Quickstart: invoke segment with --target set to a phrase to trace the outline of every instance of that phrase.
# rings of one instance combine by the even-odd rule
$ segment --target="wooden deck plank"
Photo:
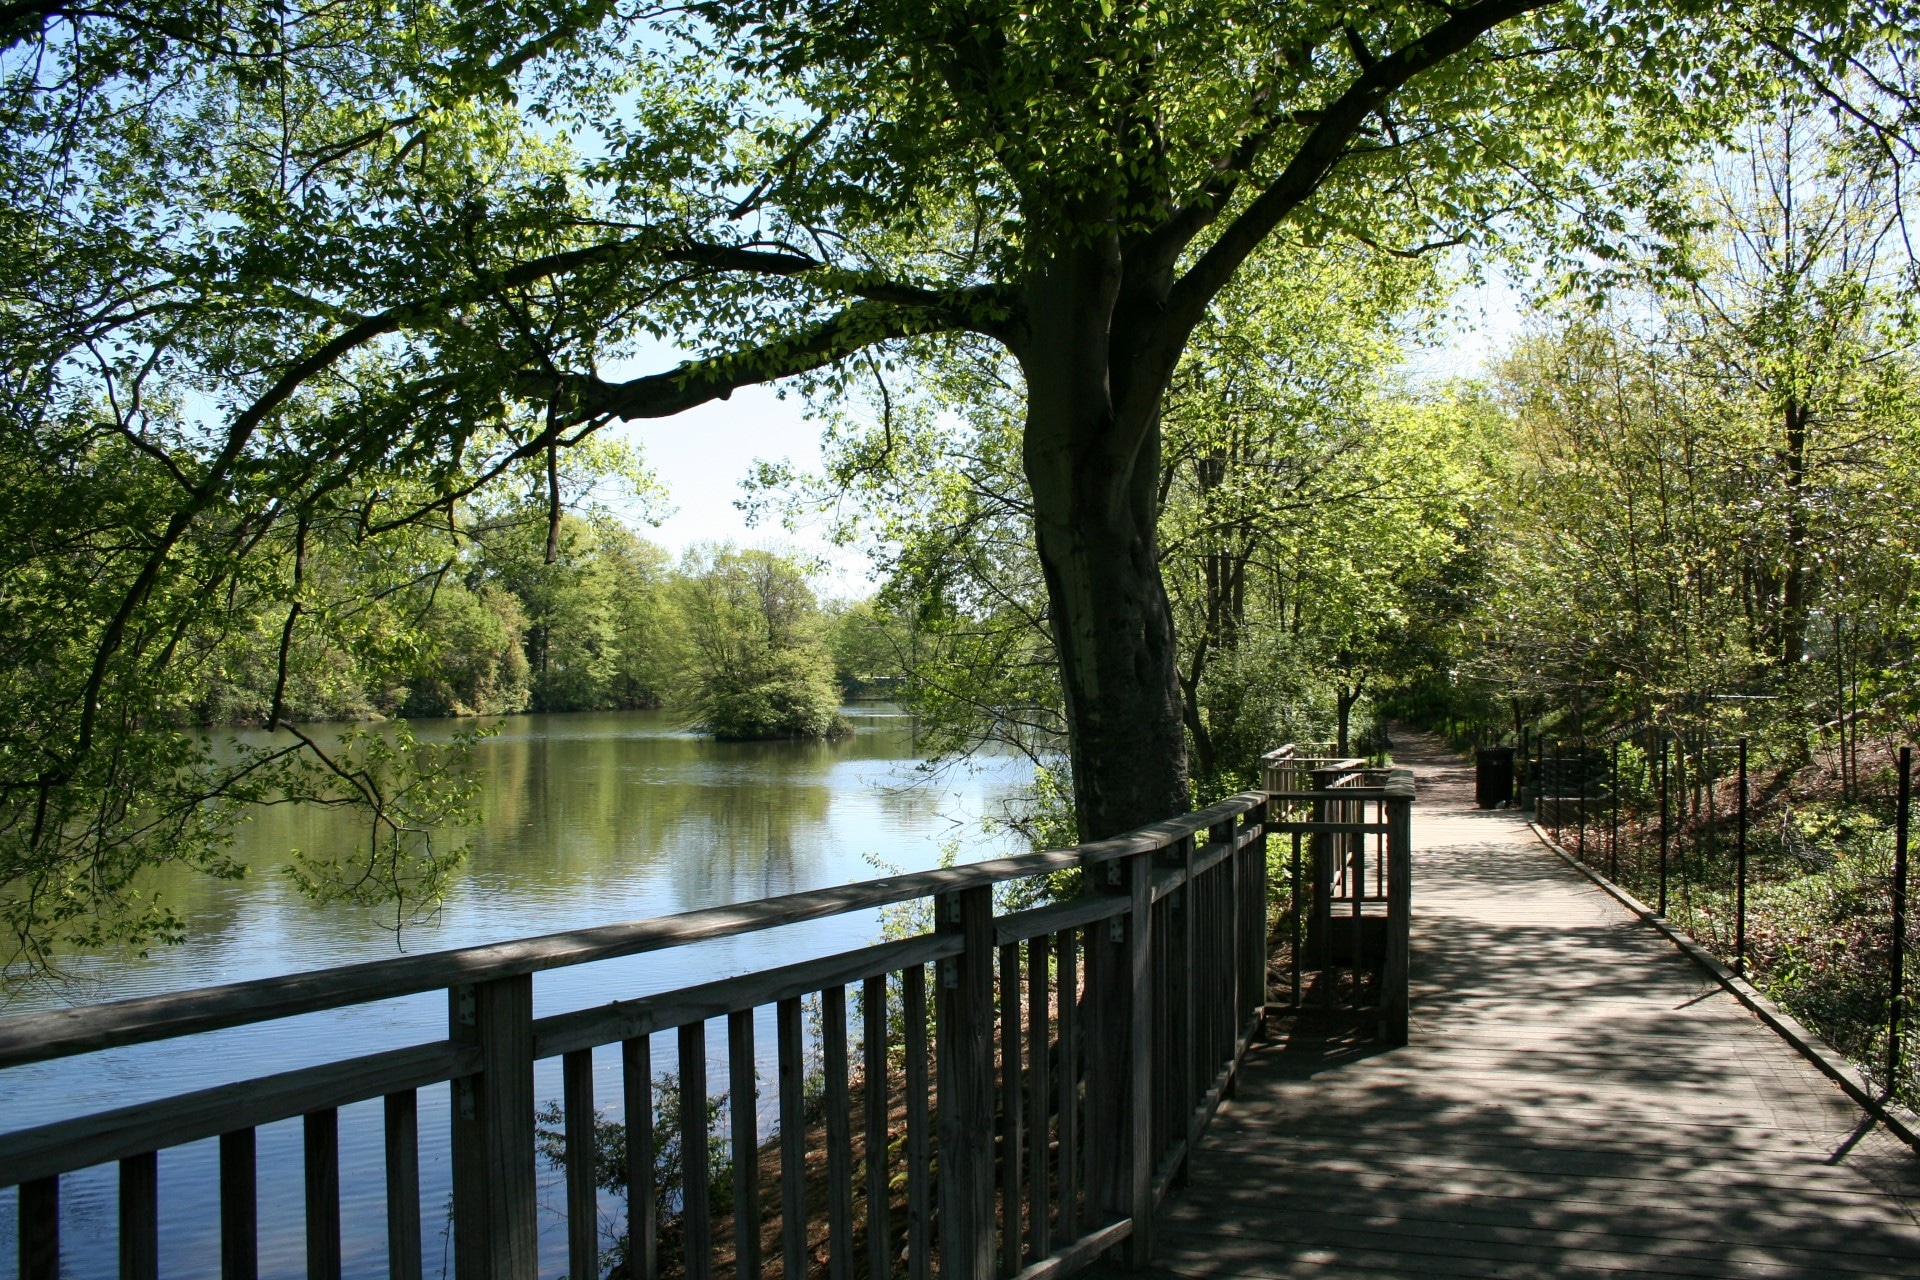
[[[1396,757],[1417,770],[1412,1044],[1393,1049],[1308,1025],[1287,1026],[1249,1055],[1238,1083],[1155,1225],[1154,1272],[1191,1277],[1490,1276],[1920,1276],[1920,1158],[1864,1118],[1840,1091],[1670,945],[1542,848],[1517,815],[1472,809],[1470,770],[1424,741],[1407,741]]]
[[[1615,1225],[1616,1234],[1668,1237],[1680,1232],[1692,1235],[1691,1211],[1676,1206],[1670,1189],[1615,1188],[1575,1201],[1548,1188],[1479,1185],[1464,1180],[1419,1178],[1369,1185],[1367,1194],[1294,1188],[1285,1197],[1284,1212],[1321,1216],[1368,1215],[1379,1212],[1381,1191],[1389,1192],[1396,1220],[1461,1222],[1494,1225],[1540,1221],[1545,1215],[1576,1209],[1597,1221]],[[1810,1219],[1755,1207],[1741,1196],[1714,1219],[1721,1229],[1738,1233],[1781,1228],[1802,1229]],[[1808,1203],[1818,1229],[1843,1229],[1857,1223],[1887,1224],[1889,1208],[1878,1202],[1865,1203],[1827,1200]],[[1267,1192],[1256,1196],[1216,1201],[1252,1218],[1277,1210],[1275,1198]],[[1178,1223],[1191,1209],[1183,1203],[1166,1209],[1167,1221]],[[1849,1236],[1838,1246],[1845,1252],[1860,1251]],[[1577,1217],[1573,1230],[1588,1229]]]
[[[1217,1236],[1197,1235],[1171,1230],[1158,1266],[1174,1275],[1205,1276],[1290,1277],[1302,1273],[1302,1265],[1343,1265],[1371,1274],[1387,1270],[1433,1275],[1538,1277],[1667,1276],[1808,1280],[1812,1277],[1867,1275],[1898,1277],[1912,1275],[1910,1260],[1889,1260],[1873,1271],[1801,1265],[1768,1257],[1764,1250],[1738,1246],[1718,1251],[1639,1253],[1604,1250],[1475,1250],[1464,1247],[1424,1252],[1406,1247],[1406,1242],[1365,1236],[1351,1239],[1331,1232],[1326,1240],[1293,1244],[1256,1240],[1227,1241]]]
[[[1396,1206],[1390,1212],[1350,1207],[1339,1217],[1303,1214],[1280,1205],[1261,1211],[1243,1209],[1229,1221],[1216,1214],[1167,1217],[1156,1227],[1192,1236],[1274,1243],[1320,1243],[1331,1237],[1340,1243],[1375,1241],[1424,1255],[1554,1257],[1571,1251],[1587,1257],[1602,1253],[1657,1255],[1700,1247],[1745,1249],[1747,1232],[1716,1221],[1707,1235],[1699,1234],[1694,1215],[1673,1215],[1664,1231],[1649,1231],[1638,1219],[1613,1216],[1574,1225],[1558,1221],[1535,1223],[1504,1216],[1457,1214],[1409,1215]],[[1809,1221],[1794,1235],[1792,1244],[1770,1243],[1771,1260],[1802,1267],[1823,1266],[1845,1272],[1884,1274],[1887,1257],[1855,1232]]]
[[[1156,1227],[1189,1247],[1227,1254],[1245,1251],[1255,1257],[1272,1248],[1315,1249],[1356,1247],[1423,1258],[1528,1262],[1550,1275],[1566,1265],[1632,1267],[1651,1273],[1716,1275],[1746,1269],[1804,1274],[1889,1276],[1889,1260],[1884,1255],[1844,1254],[1816,1247],[1788,1247],[1772,1240],[1759,1247],[1727,1235],[1656,1238],[1617,1235],[1602,1228],[1572,1236],[1558,1230],[1356,1220],[1311,1226],[1296,1217],[1285,1222],[1243,1219],[1231,1225],[1216,1223],[1196,1226],[1175,1222]]]

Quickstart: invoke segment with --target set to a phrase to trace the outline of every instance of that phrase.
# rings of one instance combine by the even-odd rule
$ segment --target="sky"
[[[735,504],[743,497],[742,483],[758,461],[788,461],[800,470],[817,470],[820,464],[819,425],[805,419],[805,406],[797,396],[779,399],[772,388],[761,386],[738,389],[729,400],[713,401],[670,418],[614,424],[607,431],[638,446],[648,466],[667,490],[670,514],[647,536],[676,553],[697,542],[724,541],[756,546],[766,542],[806,544],[812,550],[825,545],[817,530],[790,535],[771,520],[752,528]],[[672,366],[669,359],[649,371],[661,371]]]
[[[778,545],[818,556],[830,565],[829,577],[835,594],[859,595],[868,591],[864,556],[830,546],[818,525],[789,533],[772,519],[751,527],[735,504],[744,496],[741,484],[759,460],[788,462],[799,470],[817,470],[821,461],[818,424],[808,421],[804,402],[799,396],[778,397],[771,387],[742,388],[726,401],[714,401],[671,418],[612,425],[608,431],[639,446],[646,462],[667,491],[670,514],[645,535],[676,555],[698,542],[731,542],[744,546]],[[1409,363],[1416,378],[1440,379],[1481,374],[1489,356],[1503,348],[1518,331],[1522,297],[1515,285],[1497,277],[1462,292],[1456,302],[1463,324],[1451,341],[1415,356]],[[605,377],[629,377],[664,371],[680,358],[673,350],[661,345],[605,371]]]
[[[865,556],[830,544],[819,521],[788,531],[777,516],[764,517],[752,525],[738,505],[746,494],[742,486],[760,461],[787,462],[799,471],[812,472],[821,468],[820,425],[807,419],[805,402],[796,394],[781,398],[771,386],[737,389],[729,399],[712,401],[670,418],[610,424],[607,434],[635,445],[666,494],[666,501],[653,513],[660,521],[649,528],[636,510],[612,504],[646,537],[676,556],[698,543],[732,543],[739,546],[789,549],[819,558],[826,566],[827,588],[836,595],[858,596],[870,593]],[[683,357],[662,344],[600,371],[612,380],[668,371]]]

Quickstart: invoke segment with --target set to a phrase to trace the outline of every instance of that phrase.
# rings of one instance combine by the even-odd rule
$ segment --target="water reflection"
[[[237,883],[163,870],[150,883],[189,921],[190,941],[146,956],[118,953],[67,957],[70,984],[16,999],[7,1014],[87,999],[110,999],[337,965],[408,951],[433,950],[712,906],[872,877],[871,856],[908,870],[935,866],[943,845],[958,839],[964,859],[1006,851],[977,822],[1026,779],[1024,765],[1010,757],[926,786],[910,786],[916,765],[910,722],[884,708],[849,708],[859,732],[840,743],[716,744],[690,735],[664,712],[505,717],[476,753],[484,785],[481,822],[469,832],[473,853],[436,918],[395,935],[382,912],[343,905],[315,908],[276,873],[291,848],[322,852],[353,835],[339,813],[269,809],[244,828],[235,851],[254,871]],[[0,1127],[8,1128],[444,1036],[445,998],[434,994],[91,1056],[82,1070],[69,1060],[0,1072]],[[859,945],[873,938],[877,922],[866,914],[539,976],[535,1009],[542,1015]],[[161,1155],[163,1268],[171,1276],[218,1274],[213,1143],[202,1143]],[[301,1272],[298,1123],[261,1130],[263,1275]],[[102,1168],[62,1181],[66,1275],[113,1273],[113,1172]],[[377,1103],[342,1112],[341,1143],[348,1223],[365,1219],[376,1237],[349,1243],[374,1275],[384,1272],[384,1245],[377,1237],[380,1155]],[[445,1174],[430,1157],[446,1104],[422,1094],[423,1188],[430,1209]],[[0,1192],[0,1280],[15,1274],[14,1196]],[[421,737],[445,736],[472,722],[416,725]],[[550,1064],[541,1064],[540,1097],[557,1094]],[[617,1069],[600,1084],[600,1097],[617,1101]],[[284,1200],[292,1212],[274,1217],[272,1200]]]

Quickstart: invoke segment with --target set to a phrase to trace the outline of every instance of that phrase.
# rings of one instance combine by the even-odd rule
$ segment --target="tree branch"
[[[1509,21],[1552,4],[1557,0],[1481,0],[1447,18],[1420,37],[1372,63],[1325,110],[1319,122],[1308,133],[1282,172],[1224,231],[1174,287],[1168,299],[1166,339],[1177,350],[1214,297],[1244,261],[1282,221],[1313,195],[1370,115],[1415,77],[1470,47],[1480,36]]]
[[[561,420],[570,424],[603,417],[627,420],[667,417],[713,400],[729,398],[734,389],[812,372],[881,342],[966,328],[947,307],[908,307],[863,299],[809,329],[741,351],[685,362],[673,370],[613,384],[587,374],[564,379],[557,394],[563,398]]]
[[[658,260],[705,268],[716,272],[787,277],[807,276],[810,284],[854,298],[938,311],[952,307],[957,295],[835,265],[824,259],[787,247],[734,246],[690,241],[657,254]],[[984,332],[973,320],[959,320],[954,326]]]

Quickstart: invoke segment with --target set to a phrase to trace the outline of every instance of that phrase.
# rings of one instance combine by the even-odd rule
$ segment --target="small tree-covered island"
[[[41,999],[102,954],[140,957],[196,938],[178,884],[268,878],[321,905],[418,923],[452,900],[487,793],[486,742],[524,713],[625,714],[724,763],[701,786],[780,785],[752,762],[854,751],[858,702],[883,702],[927,776],[1010,758],[1020,778],[989,819],[996,848],[1119,850],[1215,804],[1131,871],[1087,863],[994,897],[977,884],[881,917],[893,944],[972,949],[1009,912],[1079,902],[1074,922],[944,970],[937,993],[841,975],[779,1012],[783,1051],[815,1040],[810,1116],[851,1078],[871,1109],[1016,1078],[1023,971],[1034,1088],[1079,1107],[1067,1056],[1185,998],[1130,948],[1150,915],[1195,965],[1208,943],[1171,880],[1256,858],[1217,929],[1293,965],[1292,1013],[1348,956],[1356,1010],[1366,945],[1406,973],[1399,943],[1362,943],[1368,874],[1405,929],[1385,850],[1413,801],[1393,752],[1485,749],[1487,805],[1529,804],[1547,839],[1703,949],[1832,1044],[1884,1107],[1920,1100],[1905,1041],[1907,766],[1899,749],[1920,733],[1920,183],[1920,5],[1539,0],[924,0],[417,0],[21,0],[0,6],[0,413],[0,983]],[[659,530],[677,497],[651,443],[761,387],[808,464],[714,454],[756,536],[688,543]],[[1087,1184],[1047,1171],[1047,1101],[1002,1106],[1003,1156],[1031,1104],[1041,1149],[1027,1189],[1131,1213],[1143,1262],[1146,1148],[1100,1147],[1132,1123],[1119,1057],[1086,1059]],[[845,986],[865,980],[870,1037],[987,1016],[997,973],[1009,1040],[937,1081],[847,1066]],[[539,1141],[586,1191],[642,1194],[618,1124],[583,1167],[576,1110],[553,1104]],[[1023,1254],[1017,1177],[997,1204],[941,1200],[942,1229],[1009,1212],[1003,1272],[1053,1265],[1041,1201]],[[288,810],[352,816],[344,841],[265,859],[235,832]],[[670,1239],[707,1211],[696,1131],[657,1145]],[[1265,952],[1220,959],[1218,999],[1279,1009]],[[728,822],[784,858],[823,809],[767,825],[730,791]],[[1332,784],[1281,746],[1376,790],[1377,821],[1297,789]],[[1308,871],[1241,830],[1291,814]],[[1303,903],[1351,892],[1351,952]],[[1328,868],[1346,836],[1380,838],[1380,867]],[[950,1149],[942,1196],[999,1157]],[[675,1108],[720,1111],[726,1096],[674,1077]],[[780,1157],[851,1169],[834,1136]],[[618,1273],[658,1274],[623,1235]],[[621,787],[659,786],[663,772],[628,763]],[[576,1088],[592,1047],[563,1049]],[[673,852],[690,884],[704,852]]]

